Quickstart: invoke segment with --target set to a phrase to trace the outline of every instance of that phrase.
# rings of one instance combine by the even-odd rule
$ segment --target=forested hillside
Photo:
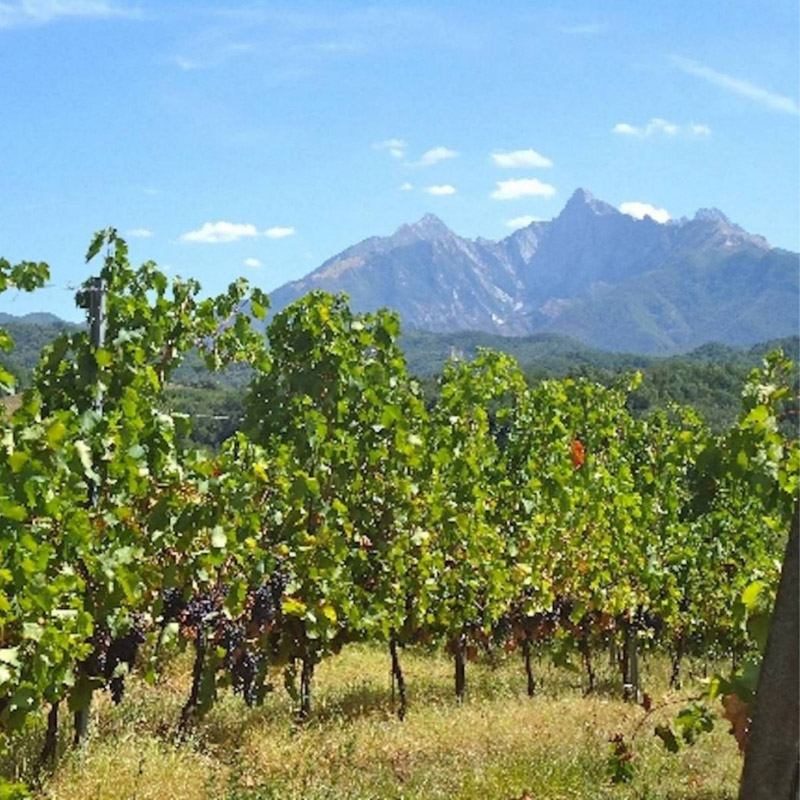
[[[435,397],[438,378],[448,358],[474,359],[480,348],[488,348],[514,356],[530,385],[547,378],[586,377],[610,386],[624,374],[640,371],[644,379],[628,398],[629,409],[638,417],[674,403],[693,406],[715,431],[732,424],[740,407],[740,390],[750,371],[759,365],[764,354],[780,347],[796,364],[800,359],[800,337],[791,337],[765,342],[745,349],[710,343],[680,356],[662,357],[605,351],[589,347],[573,339],[556,334],[536,334],[517,338],[478,331],[439,333],[411,329],[402,333],[398,341],[405,355],[410,373],[420,378],[427,397]],[[233,365],[219,373],[210,373],[200,358],[192,352],[176,370],[164,398],[169,410],[190,415],[193,420],[193,438],[200,443],[217,447],[242,421],[245,389],[250,378],[250,370],[244,365]],[[22,318],[4,314],[1,321],[14,339],[14,350],[0,354],[0,364],[17,377],[21,386],[28,386],[41,349],[62,332],[77,331],[80,327],[43,313]],[[794,421],[785,421],[784,428],[792,436]]]

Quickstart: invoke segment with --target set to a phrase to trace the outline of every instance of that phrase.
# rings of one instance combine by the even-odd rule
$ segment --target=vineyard
[[[636,374],[611,389],[586,380],[547,380],[529,387],[513,358],[490,351],[445,366],[436,402],[426,404],[397,344],[400,322],[392,312],[353,313],[343,297],[314,292],[269,320],[267,297],[238,280],[224,295],[202,300],[196,281],[168,280],[152,263],[131,267],[125,243],[111,228],[96,235],[86,257],[100,272],[77,293],[90,329],[65,334],[45,349],[19,408],[0,417],[0,743],[12,756],[19,737],[42,733],[36,773],[52,771],[58,754],[59,716],[70,715],[76,749],[92,734],[90,708],[99,692],[124,705],[129,681],[157,685],[178,649],[186,652],[192,674],[173,733],[187,739],[201,718],[233,692],[246,706],[258,706],[273,692],[288,690],[298,723],[315,717],[315,678],[328,658],[349,645],[381,647],[392,676],[398,718],[413,714],[404,654],[421,645],[449,658],[455,697],[465,698],[473,662],[497,652],[519,654],[519,679],[534,698],[542,653],[556,668],[579,667],[586,695],[596,690],[600,661],[614,664],[621,696],[648,709],[649,699],[639,663],[645,654],[666,660],[671,684],[680,686],[685,660],[700,656],[731,667],[711,682],[708,695],[657,729],[666,747],[675,750],[709,728],[712,710],[728,715],[742,749],[798,487],[800,450],[778,425],[796,410],[796,368],[780,353],[771,354],[743,387],[741,416],[733,427],[717,435],[688,407],[634,419],[625,404]],[[185,357],[199,351],[210,370],[245,362],[253,372],[243,424],[216,453],[195,449],[187,436],[192,419],[168,412],[164,398],[171,376]],[[46,264],[0,262],[0,289],[35,290],[49,278]],[[612,745],[611,779],[629,779],[628,745],[622,736]],[[0,383],[10,392],[11,378],[0,371]]]

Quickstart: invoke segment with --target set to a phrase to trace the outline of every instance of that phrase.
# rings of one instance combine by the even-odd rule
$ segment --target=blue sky
[[[196,277],[213,293],[241,274],[267,290],[305,274],[335,253],[368,236],[389,232],[432,211],[460,235],[501,238],[526,219],[554,217],[578,185],[633,213],[678,218],[715,205],[748,230],[765,236],[776,246],[799,249],[798,8],[796,0],[665,3],[617,2],[411,2],[161,3],[115,0],[0,0],[0,256],[49,261],[54,285],[30,297],[11,293],[0,298],[0,311],[46,310],[77,319],[68,288],[90,274],[82,258],[92,231],[111,224],[128,236],[134,261],[153,259],[172,274]]]

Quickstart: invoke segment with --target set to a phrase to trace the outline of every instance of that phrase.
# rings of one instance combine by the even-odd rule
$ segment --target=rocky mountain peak
[[[730,220],[722,211],[714,207],[709,208],[701,208],[695,213],[694,220],[698,221],[717,222],[721,222],[730,225]]]
[[[611,348],[646,352],[674,352],[711,340],[742,344],[785,335],[797,329],[797,254],[771,249],[765,240],[742,230],[716,209],[702,209],[692,220],[680,219],[665,225],[635,219],[579,188],[554,220],[534,222],[499,241],[461,238],[432,213],[396,229],[392,235],[371,237],[339,253],[302,279],[285,285],[272,293],[272,308],[277,311],[312,288],[349,293],[353,309],[366,312],[386,305],[400,312],[405,326],[437,331],[480,330],[516,334],[556,332]]]
[[[702,230],[711,230],[711,235],[723,238],[727,247],[746,243],[762,249],[769,249],[771,244],[762,236],[748,233],[742,227],[731,221],[729,217],[718,208],[700,208],[695,214],[689,228],[698,228]]]
[[[435,215],[431,213],[427,213],[421,219],[414,223],[401,225],[396,231],[395,236],[404,239],[412,239],[433,240],[448,237],[454,235],[444,222]]]
[[[620,213],[613,206],[603,201],[596,198],[592,193],[587,190],[579,187],[572,195],[559,216],[559,217],[574,218],[579,215],[584,216],[589,214],[597,216]]]

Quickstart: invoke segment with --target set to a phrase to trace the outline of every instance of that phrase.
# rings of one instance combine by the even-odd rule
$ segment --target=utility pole
[[[87,289],[89,294],[89,308],[90,340],[92,355],[105,346],[107,305],[106,300],[107,288],[102,277],[94,277],[89,280]],[[74,741],[76,745],[84,743],[87,739],[91,702],[91,693],[86,707],[76,710],[73,717],[74,731]],[[95,361],[93,369],[95,386],[94,407],[97,414],[102,414],[104,395],[99,379],[99,367]],[[92,507],[96,506],[98,501],[99,488],[94,482],[90,482],[88,489],[89,503]]]
[[[89,308],[90,330],[90,344],[95,351],[104,347],[105,341],[107,319],[106,296],[107,288],[102,277],[96,277],[89,280]],[[96,410],[102,414],[103,396],[102,390],[98,383],[95,405]],[[97,376],[97,367],[95,367],[95,376]]]

